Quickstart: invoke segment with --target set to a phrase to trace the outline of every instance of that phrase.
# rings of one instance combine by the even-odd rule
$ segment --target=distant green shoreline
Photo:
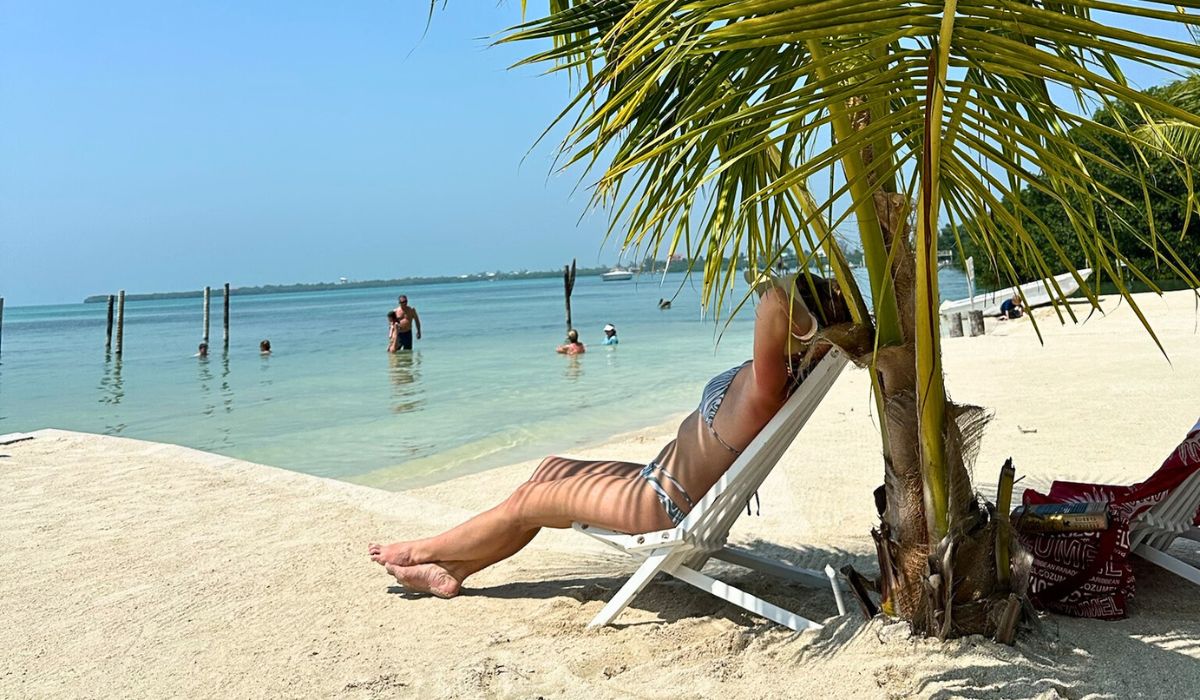
[[[283,285],[266,285],[231,288],[231,294],[240,296],[322,291],[423,285],[445,283],[462,283],[495,280],[558,278],[564,273],[560,270],[481,273],[456,276],[418,277],[358,281],[303,283]],[[203,290],[128,294],[125,301],[142,301],[199,298],[203,296]],[[605,267],[577,268],[577,275],[599,275],[611,268]],[[85,298],[83,303],[97,303],[107,301],[108,295],[93,295]]]

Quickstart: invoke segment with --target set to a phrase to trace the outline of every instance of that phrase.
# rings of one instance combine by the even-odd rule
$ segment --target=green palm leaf
[[[926,627],[949,631],[955,545],[978,516],[965,467],[967,448],[949,451],[945,441],[959,435],[961,413],[946,402],[940,364],[937,275],[937,228],[945,220],[961,248],[965,239],[983,251],[1000,279],[1017,284],[1019,268],[1034,269],[1044,280],[1076,267],[1068,248],[1078,249],[1098,281],[1111,280],[1145,324],[1120,269],[1150,284],[1157,272],[1171,272],[1195,288],[1200,282],[1172,245],[1184,231],[1161,231],[1152,205],[1166,197],[1148,163],[1165,152],[1187,184],[1187,199],[1171,203],[1192,210],[1189,153],[1200,153],[1200,119],[1186,101],[1131,87],[1122,67],[1140,63],[1185,72],[1200,68],[1200,47],[1150,31],[1131,31],[1126,20],[1176,23],[1200,33],[1200,2],[1064,0],[550,0],[548,15],[524,22],[503,35],[502,42],[534,41],[538,47],[524,62],[572,74],[579,91],[553,123],[565,129],[560,167],[579,166],[594,184],[593,203],[611,214],[610,234],[628,248],[686,253],[700,264],[705,303],[719,307],[738,279],[736,261],[743,258],[756,276],[790,249],[801,260],[822,249],[849,298],[863,299],[845,262],[839,228],[854,228],[869,272],[870,308],[857,303],[856,318],[875,327],[874,364],[902,349],[911,356],[925,533],[898,535],[905,545],[926,547],[915,561],[936,569],[935,551],[946,575],[944,617],[929,616]],[[887,448],[900,406],[896,386],[884,387],[882,363],[873,383],[884,423],[889,476],[906,457],[903,441]],[[1064,209],[1067,234],[1024,200],[1032,192]],[[1130,233],[1153,254],[1148,270],[1133,264],[1117,233]],[[1095,287],[1078,280],[1090,304],[1098,305]],[[1133,218],[1149,222],[1147,234],[1136,228]],[[905,212],[916,209],[912,230]],[[1074,316],[1064,303],[1059,318]]]

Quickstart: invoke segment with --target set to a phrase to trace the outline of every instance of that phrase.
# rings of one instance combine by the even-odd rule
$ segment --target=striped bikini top
[[[751,360],[746,361],[713,377],[705,386],[702,395],[697,411],[714,436],[725,447],[735,453],[741,453],[738,449],[731,446],[720,437],[713,426],[714,419],[733,380],[741,369],[750,364]]]

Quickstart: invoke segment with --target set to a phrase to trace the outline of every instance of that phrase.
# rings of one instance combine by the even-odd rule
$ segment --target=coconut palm
[[[1164,2],[1099,0],[550,0],[549,15],[518,25],[502,41],[541,40],[527,61],[572,74],[579,90],[555,122],[566,127],[562,165],[581,164],[595,181],[594,203],[611,213],[612,231],[627,247],[687,253],[703,276],[705,301],[716,306],[734,289],[739,258],[764,271],[790,249],[803,260],[821,253],[853,307],[858,332],[837,337],[871,372],[882,432],[885,484],[876,495],[882,521],[876,534],[884,611],[908,619],[919,632],[941,636],[995,631],[1003,610],[1012,611],[1005,515],[975,495],[969,472],[983,411],[947,401],[940,361],[936,230],[942,221],[983,248],[1002,278],[1012,279],[1015,260],[1031,261],[1046,279],[1071,265],[1051,235],[1049,248],[1034,246],[1031,231],[1049,229],[1018,197],[1022,187],[1037,188],[1063,204],[1089,263],[1138,309],[1116,270],[1128,261],[1096,220],[1118,203],[1149,208],[1154,183],[1116,158],[1088,134],[1120,135],[1141,154],[1155,145],[1131,127],[1100,125],[1084,115],[1092,109],[1121,100],[1148,114],[1200,128],[1200,118],[1129,86],[1121,67],[1132,62],[1193,70],[1200,62],[1197,45],[1121,28],[1127,18],[1200,25],[1200,19]],[[1150,228],[1156,264],[1196,285],[1197,280],[1170,245],[1173,233]],[[861,291],[846,262],[846,246],[834,232],[854,229],[870,280]],[[1103,169],[1138,181],[1145,201],[1130,203],[1092,178]],[[1099,303],[1091,287],[1078,280],[1092,305]],[[1153,287],[1147,271],[1130,271]],[[1058,318],[1074,318],[1064,303]]]
[[[1152,143],[1165,150],[1177,153],[1183,158],[1192,162],[1200,159],[1200,128],[1191,123],[1176,119],[1162,119],[1143,126],[1138,132]],[[1190,112],[1200,114],[1200,74],[1193,74],[1167,88],[1161,97]]]

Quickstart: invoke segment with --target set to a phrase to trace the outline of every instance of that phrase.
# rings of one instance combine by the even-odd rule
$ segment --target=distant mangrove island
[[[343,289],[356,289],[452,283],[462,283],[495,280],[532,279],[560,277],[563,273],[563,269],[553,270],[504,272],[499,271],[447,276],[419,277],[351,281],[344,279],[334,282],[325,282],[265,285],[230,288],[231,295],[254,295],[325,291]],[[203,290],[126,294],[126,301],[141,301],[198,298],[203,297]],[[577,268],[577,275],[598,275],[609,270],[608,266],[599,267]],[[83,303],[107,302],[108,294],[87,296]]]

